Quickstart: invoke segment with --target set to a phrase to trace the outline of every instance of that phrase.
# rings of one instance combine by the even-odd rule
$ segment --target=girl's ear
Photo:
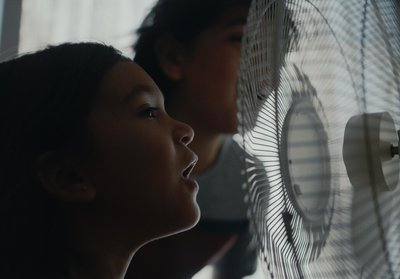
[[[184,45],[170,35],[166,35],[159,37],[155,44],[155,49],[156,55],[160,64],[160,66],[164,74],[171,80],[178,81],[182,78],[183,74]]]
[[[79,163],[75,164],[71,158],[65,158],[65,156],[51,152],[47,152],[40,155],[35,162],[35,172],[40,184],[46,191],[60,200],[67,202],[83,203],[93,201],[96,196],[96,189],[85,176],[79,167]]]

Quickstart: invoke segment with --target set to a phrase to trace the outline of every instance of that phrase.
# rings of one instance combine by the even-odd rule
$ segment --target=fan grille
[[[271,1],[252,1],[243,41],[241,67],[239,78],[239,103],[240,139],[246,153],[256,157],[246,156],[247,187],[250,207],[249,212],[260,248],[266,274],[273,278],[398,278],[400,274],[400,240],[399,187],[387,192],[380,192],[371,184],[356,190],[350,182],[342,154],[346,123],[351,117],[358,114],[388,112],[393,119],[396,127],[400,125],[399,79],[400,62],[399,5],[398,1],[321,0],[309,1],[303,0]],[[388,174],[397,178],[398,172]]]

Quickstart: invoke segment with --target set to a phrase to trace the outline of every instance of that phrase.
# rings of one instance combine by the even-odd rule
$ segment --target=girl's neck
[[[87,250],[87,247],[84,247],[85,251],[79,255],[79,259],[73,261],[70,265],[70,269],[71,279],[123,279],[132,256],[128,257],[122,257],[119,255],[109,253],[105,254],[104,251],[100,251],[102,247],[99,249]]]
[[[123,279],[134,253],[142,246],[128,241],[124,241],[124,236],[111,227],[107,228],[96,226],[96,222],[85,221],[81,218],[82,222],[78,222],[79,217],[77,217],[74,223],[71,242],[72,256],[74,256],[69,263],[69,271],[72,279]]]

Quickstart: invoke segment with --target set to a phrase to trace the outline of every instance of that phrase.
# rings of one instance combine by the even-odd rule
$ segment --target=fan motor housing
[[[400,169],[398,160],[392,160],[392,147],[398,145],[398,138],[393,119],[386,111],[379,113],[372,113],[353,116],[348,122],[345,129],[343,148],[343,157],[349,179],[355,189],[361,189],[367,187],[373,186],[378,192],[394,190],[397,186],[399,178]]]

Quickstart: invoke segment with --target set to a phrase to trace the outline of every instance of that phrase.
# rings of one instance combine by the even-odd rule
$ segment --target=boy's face
[[[187,48],[184,56],[183,73],[179,86],[190,116],[184,117],[196,129],[204,129],[214,133],[234,133],[237,129],[237,105],[236,101],[237,93],[237,78],[239,69],[241,41],[248,10],[244,7],[235,7],[223,12],[219,19],[212,25],[198,35],[193,42]]]
[[[88,179],[97,191],[95,201],[102,212],[102,218],[109,220],[125,227],[128,235],[133,229],[136,234],[159,236],[185,229],[194,225],[199,217],[199,210],[196,201],[198,187],[194,180],[187,178],[198,157],[186,146],[193,139],[193,130],[187,125],[173,119],[165,112],[162,94],[149,76],[138,66],[134,63],[129,61],[123,61],[116,64],[106,75],[101,85],[99,94],[89,117],[89,133],[93,151],[86,166]]]

